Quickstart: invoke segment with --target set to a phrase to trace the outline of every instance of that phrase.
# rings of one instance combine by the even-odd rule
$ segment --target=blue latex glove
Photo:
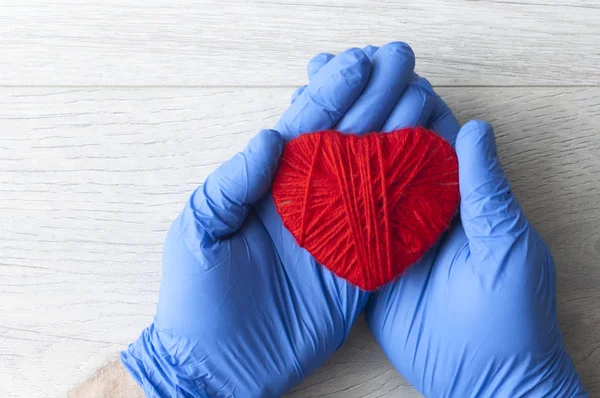
[[[551,255],[540,236],[529,224],[511,191],[508,181],[498,159],[492,128],[486,122],[472,121],[461,128],[448,107],[436,94],[426,80],[415,75],[381,130],[386,131],[404,127],[422,125],[436,132],[455,146],[459,160],[459,175],[461,199],[460,216],[438,244],[400,278],[371,296],[367,309],[367,321],[377,340],[393,364],[408,381],[427,397],[588,397],[565,349],[556,314],[555,268]],[[332,58],[331,54],[321,54],[310,61],[309,71],[316,72]],[[378,48],[369,46],[363,51],[371,57]]]
[[[192,196],[181,214],[170,228],[164,245],[162,281],[157,312],[154,322],[121,356],[124,366],[151,397],[277,397],[300,382],[317,368],[342,344],[358,314],[366,304],[369,295],[318,265],[308,252],[298,246],[283,224],[268,193],[284,141],[304,132],[330,128],[339,125],[348,131],[359,132],[379,128],[398,104],[413,73],[414,56],[408,45],[392,43],[378,50],[371,59],[360,49],[351,49],[319,65],[318,72],[309,70],[310,82],[277,124],[274,130],[261,131],[244,151],[218,168]]]

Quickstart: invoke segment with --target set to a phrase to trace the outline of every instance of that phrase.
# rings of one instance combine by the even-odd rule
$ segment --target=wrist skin
[[[71,391],[68,396],[70,398],[141,398],[145,397],[144,392],[129,373],[125,369],[119,359],[111,361],[97,371],[84,382]]]

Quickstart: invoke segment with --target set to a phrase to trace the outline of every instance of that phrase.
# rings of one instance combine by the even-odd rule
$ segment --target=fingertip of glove
[[[309,62],[325,62],[331,60],[334,56],[333,54],[324,52],[322,53],[320,53],[314,56]]]
[[[496,156],[496,144],[492,126],[488,122],[481,120],[472,120],[468,122],[460,129],[456,139],[455,149],[459,157],[459,163],[462,155],[472,159],[474,155],[482,156],[482,155],[488,158]]]
[[[387,44],[381,47],[380,51],[383,50],[390,56],[399,57],[409,62],[415,63],[415,55],[412,49],[409,45],[404,42],[399,41],[395,41]]]
[[[487,121],[476,119],[472,120],[471,120],[464,125],[463,128],[466,132],[471,132],[488,133],[492,128],[490,124]]]
[[[258,136],[262,137],[263,139],[267,139],[275,141],[280,139],[281,138],[281,134],[276,130],[272,129],[263,129],[258,132]]]
[[[298,96],[302,94],[302,92],[306,89],[307,85],[303,85],[294,91],[291,97],[291,104],[293,104],[298,97]]]
[[[407,43],[400,41],[393,41],[384,45],[383,47],[387,48],[393,51],[395,51],[399,53],[405,53],[414,56],[414,53],[412,49]]]
[[[268,149],[274,152],[271,154],[278,158],[281,153],[283,146],[283,138],[281,134],[277,131],[272,129],[264,129],[259,131],[256,137],[263,149]]]
[[[313,78],[305,91],[311,95],[315,95],[324,100],[331,97],[331,89],[336,90],[347,90],[356,91],[356,96],[369,78],[371,70],[371,62],[367,55],[359,48],[351,48],[335,56],[332,60],[322,67],[318,73]],[[346,94],[344,94],[344,98],[340,97],[341,102],[346,102]]]
[[[493,128],[489,123],[483,120],[471,120],[462,127],[459,132],[457,143],[461,141],[468,140],[471,145],[474,142],[480,142],[481,139],[487,141],[494,138]]]
[[[332,53],[319,53],[311,59],[307,65],[307,75],[311,78],[325,65],[335,57]]]
[[[363,48],[363,52],[371,59],[375,53],[379,50],[379,48],[378,46],[368,45]]]
[[[355,65],[363,69],[370,69],[371,63],[369,58],[361,48],[353,47],[343,52],[338,56],[340,60],[343,60],[346,65],[351,66]]]

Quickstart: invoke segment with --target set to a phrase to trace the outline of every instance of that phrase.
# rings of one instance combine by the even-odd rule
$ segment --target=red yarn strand
[[[384,228],[385,250],[385,259],[386,257],[385,265],[387,269],[392,269],[390,252],[391,253],[389,216],[388,205],[388,197],[384,165],[382,151],[382,147],[383,143],[382,140],[378,140],[377,149],[377,157],[381,180],[382,202],[383,220]]]
[[[323,135],[318,135],[317,140],[315,147],[313,156],[311,160],[310,167],[308,172],[308,176],[306,180],[304,199],[302,209],[302,215],[301,234],[299,239],[299,243],[301,246],[304,242],[305,236],[305,225],[307,216],[307,212],[306,210],[309,197],[309,190],[311,189],[311,185],[314,167],[319,153],[318,153],[320,148]]]

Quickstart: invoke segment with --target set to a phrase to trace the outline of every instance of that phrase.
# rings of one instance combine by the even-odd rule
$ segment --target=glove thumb
[[[481,260],[492,260],[497,264],[502,264],[511,250],[515,248],[515,243],[523,234],[527,230],[528,224],[523,212],[511,190],[509,182],[498,157],[496,144],[492,127],[487,122],[475,120],[469,122],[462,127],[457,136],[455,147],[457,153],[459,166],[459,183],[461,199],[461,218],[468,241],[470,250],[473,255],[486,257]]]
[[[194,193],[191,198],[189,204],[194,215],[195,220],[213,240],[219,240],[227,237],[239,229],[245,220],[250,206],[258,201],[269,191],[283,147],[283,139],[277,131],[271,130],[262,130],[251,140],[245,149],[216,169]]]

